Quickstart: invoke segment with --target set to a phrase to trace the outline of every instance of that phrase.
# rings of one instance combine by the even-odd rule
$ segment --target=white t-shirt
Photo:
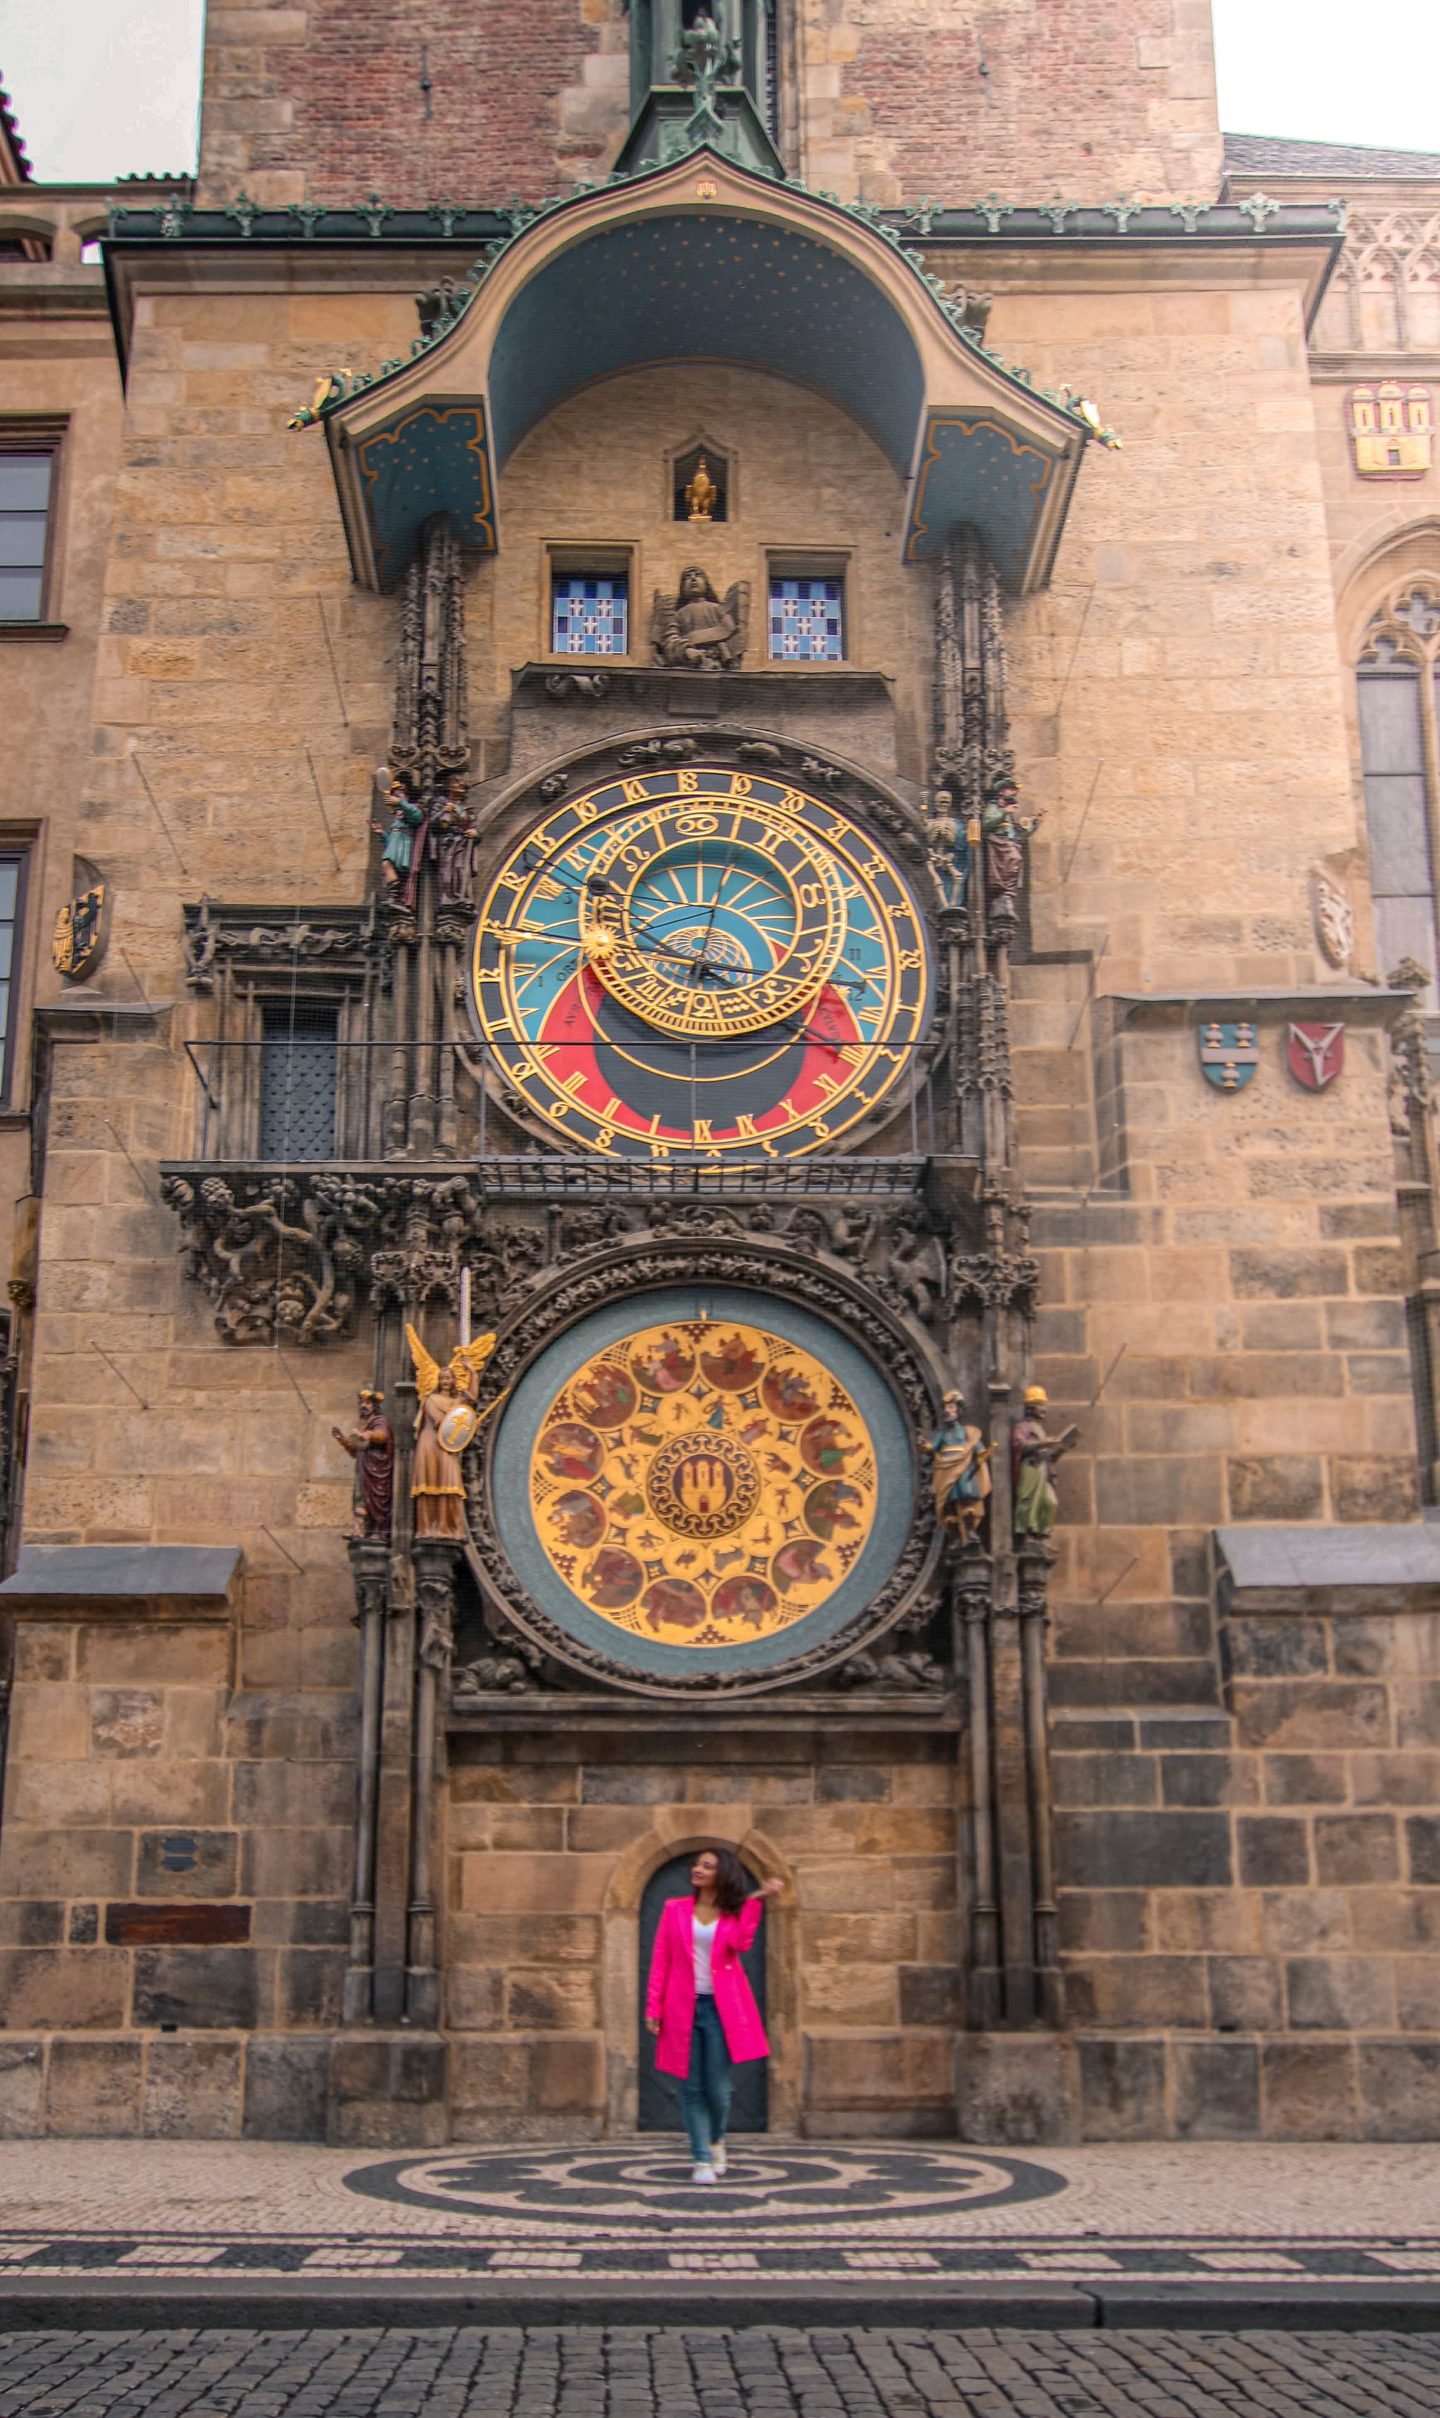
[[[693,1922],[693,1943],[695,1987],[697,1995],[713,1995],[713,1946],[719,1918],[703,1923],[696,1917]]]

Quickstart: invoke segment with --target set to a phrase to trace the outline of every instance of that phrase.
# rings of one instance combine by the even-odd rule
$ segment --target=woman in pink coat
[[[731,1850],[698,1853],[691,1870],[693,1896],[666,1901],[652,1954],[646,1999],[646,2027],[657,2039],[656,2068],[681,2079],[681,2100],[697,2184],[714,2184],[726,2170],[725,2136],[731,2104],[734,2063],[767,2056],[768,2043],[741,1959],[758,1932],[762,1900],[780,1892],[783,1883],[774,1878],[747,1895],[745,1871]]]

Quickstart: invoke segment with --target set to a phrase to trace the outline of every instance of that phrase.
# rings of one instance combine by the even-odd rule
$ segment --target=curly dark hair
[[[740,1911],[749,1894],[748,1878],[737,1856],[729,1848],[719,1847],[712,1850],[700,1850],[696,1852],[715,1854],[717,1869],[714,1890],[717,1907],[720,1913],[734,1915]]]

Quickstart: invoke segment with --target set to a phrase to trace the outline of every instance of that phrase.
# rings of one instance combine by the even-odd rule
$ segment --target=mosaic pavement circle
[[[398,2158],[357,2170],[345,2178],[347,2188],[364,2196],[494,2220],[653,2228],[701,2219],[730,2227],[787,2222],[812,2226],[923,2220],[1050,2197],[1067,2189],[1066,2177],[1037,2163],[967,2150],[832,2150],[809,2146],[753,2146],[745,2138],[731,2142],[729,2175],[717,2187],[693,2186],[684,2147],[667,2141],[613,2148],[453,2151]]]

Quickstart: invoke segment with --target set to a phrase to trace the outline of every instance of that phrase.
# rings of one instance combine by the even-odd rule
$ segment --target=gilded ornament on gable
[[[1355,470],[1359,477],[1398,480],[1423,479],[1432,465],[1434,424],[1433,399],[1430,387],[1389,381],[1352,387],[1347,398],[1347,413]]]

